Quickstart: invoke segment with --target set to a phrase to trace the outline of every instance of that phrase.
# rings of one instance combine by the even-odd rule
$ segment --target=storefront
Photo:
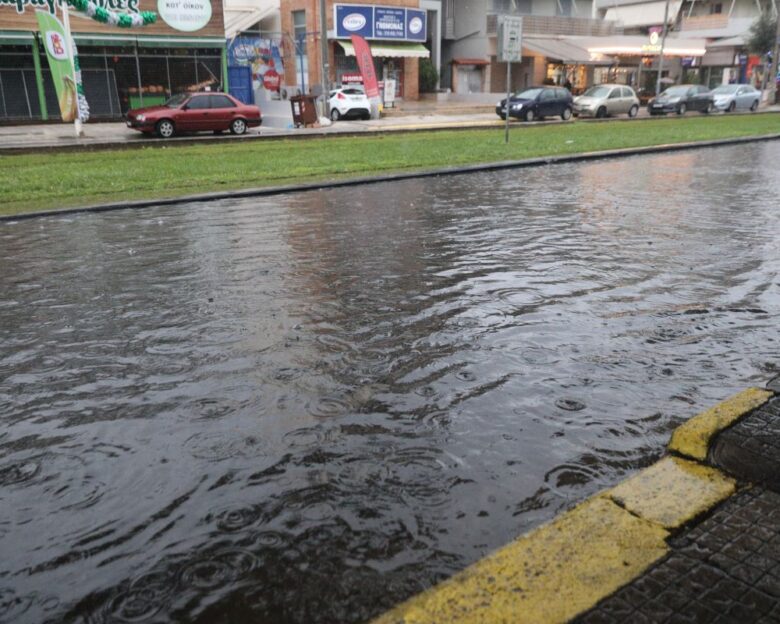
[[[222,3],[199,0],[176,12],[162,11],[154,24],[137,29],[128,30],[101,24],[75,11],[71,11],[71,27],[78,50],[84,88],[93,119],[119,119],[128,109],[162,103],[172,94],[187,91],[226,88],[226,63]],[[0,9],[0,122],[59,119],[59,108],[37,24],[34,10],[29,4],[13,5],[1,4]],[[115,1],[110,5],[126,12],[157,11],[157,3],[153,0],[134,2]]]
[[[378,81],[395,85],[394,98],[419,99],[419,59],[430,57],[428,41],[427,13],[416,0],[390,0],[380,5],[327,3],[328,53],[328,81],[331,86],[354,82],[355,76],[360,74],[350,35],[359,35],[369,43]],[[282,20],[283,30],[289,29],[298,45],[286,48],[285,66],[305,67],[306,71],[288,72],[284,76],[288,88],[296,88],[307,92],[321,89],[321,46],[317,0],[282,0]]]

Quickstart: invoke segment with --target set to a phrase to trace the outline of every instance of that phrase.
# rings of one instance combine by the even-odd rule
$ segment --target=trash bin
[[[316,97],[312,95],[297,95],[290,98],[292,110],[293,123],[297,127],[311,125],[318,121],[318,116],[316,106]]]

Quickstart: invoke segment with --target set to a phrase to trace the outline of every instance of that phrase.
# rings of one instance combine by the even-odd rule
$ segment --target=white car
[[[754,111],[758,109],[761,93],[750,85],[746,84],[730,84],[717,87],[712,92],[715,107],[719,110],[730,112],[741,110],[747,110]]]
[[[330,91],[329,96],[330,117],[334,121],[344,118],[353,117],[364,119],[370,119],[370,106],[369,101],[365,93],[361,88],[353,87],[344,87]]]

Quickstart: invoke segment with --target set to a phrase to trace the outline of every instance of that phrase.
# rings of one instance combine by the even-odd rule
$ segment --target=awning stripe
[[[431,54],[422,44],[414,43],[378,42],[370,41],[369,45],[373,56],[378,57],[387,57],[400,58],[404,57],[419,58],[428,58]],[[347,56],[355,56],[354,46],[348,41],[337,40],[337,42],[342,48]]]

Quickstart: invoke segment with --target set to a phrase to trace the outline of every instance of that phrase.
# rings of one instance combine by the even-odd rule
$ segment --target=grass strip
[[[178,146],[161,143],[157,146],[128,150],[0,156],[0,214],[5,215],[129,200],[287,184],[302,183],[395,172],[663,144],[780,133],[780,114],[727,116],[706,116],[637,122],[575,123],[541,126],[514,126],[508,146],[504,143],[503,128],[406,133],[400,132],[355,137],[329,136],[308,140],[244,141]]]

